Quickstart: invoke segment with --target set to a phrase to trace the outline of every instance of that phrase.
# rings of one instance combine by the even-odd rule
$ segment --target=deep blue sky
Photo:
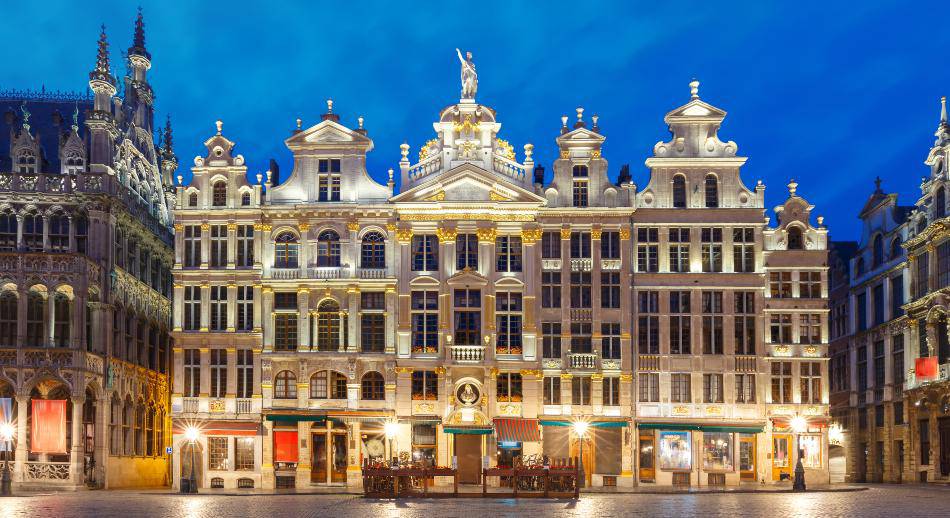
[[[648,179],[644,162],[656,142],[669,136],[662,115],[689,100],[688,80],[700,79],[702,99],[729,111],[720,137],[738,142],[739,154],[750,157],[742,176],[749,186],[760,178],[766,183],[769,208],[784,200],[786,180],[794,176],[801,192],[825,218],[834,239],[857,239],[860,228],[856,215],[880,174],[886,190],[900,193],[902,203],[913,204],[938,118],[939,96],[950,94],[950,9],[945,2],[894,1],[804,2],[593,2],[496,2],[396,2],[374,5],[370,2],[143,2],[159,118],[171,113],[184,174],[219,118],[253,173],[264,171],[270,158],[277,158],[285,178],[292,166],[284,141],[299,116],[306,126],[317,122],[329,96],[346,124],[354,128],[360,114],[377,146],[368,159],[371,174],[384,181],[388,167],[398,168],[399,144],[407,140],[415,151],[429,137],[439,109],[459,99],[457,47],[473,52],[480,79],[478,101],[497,109],[503,137],[514,145],[520,161],[524,142],[535,143],[535,158],[550,171],[561,116],[582,105],[588,114],[599,113],[611,178],[628,162],[639,186]],[[0,87],[83,90],[94,59],[99,23],[106,23],[114,62],[124,74],[120,51],[129,48],[136,4],[132,2],[6,2],[1,6]]]

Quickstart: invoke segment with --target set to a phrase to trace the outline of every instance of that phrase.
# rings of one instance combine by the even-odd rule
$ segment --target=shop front
[[[380,456],[385,455],[385,450],[379,451],[382,444],[373,426],[369,426],[365,437],[359,422],[350,422],[350,418],[339,416],[304,414],[270,414],[265,416],[265,422],[271,431],[271,445],[274,488],[295,488],[319,485],[356,485],[360,479],[359,464],[365,451],[360,447],[368,442],[373,444],[375,455]]]
[[[190,481],[193,476],[197,488],[228,489],[249,489],[261,487],[260,469],[262,457],[261,441],[262,429],[260,422],[244,421],[206,420],[193,421],[175,419],[173,423],[174,451],[172,485],[177,490],[184,480]]]
[[[791,425],[794,418],[780,416],[771,418],[772,425],[771,442],[771,478],[772,482],[792,481],[800,452],[805,475],[806,484],[827,484],[830,480],[830,472],[828,458],[828,419],[824,417],[802,418],[803,422],[801,429],[796,429]]]
[[[633,484],[629,473],[624,477],[624,451],[629,451],[625,444],[625,430],[629,422],[625,420],[573,421],[541,419],[540,423],[543,428],[542,441],[543,454],[551,459],[577,459],[581,463],[583,476],[582,482],[585,487],[608,487]]]
[[[444,433],[452,435],[452,449],[453,464],[458,471],[458,483],[463,484],[481,484],[481,469],[487,465],[485,454],[487,443],[486,438],[494,432],[491,425],[448,425],[443,428]]]
[[[764,426],[742,426],[714,424],[656,423],[638,423],[638,475],[640,483],[679,486],[737,486],[744,481],[754,482],[757,477],[757,460],[758,442]]]

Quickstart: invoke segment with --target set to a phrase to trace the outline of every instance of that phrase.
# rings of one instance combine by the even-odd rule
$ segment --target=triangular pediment
[[[368,149],[372,147],[372,140],[357,131],[348,128],[332,120],[327,119],[309,128],[296,133],[286,140],[286,144],[292,149],[306,147],[320,147],[321,145],[338,146],[342,145],[348,147],[353,146],[364,147]]]
[[[488,283],[488,279],[480,274],[475,270],[467,269],[463,269],[451,276],[447,281],[449,284],[456,285],[460,284],[469,285],[484,285]]]
[[[544,204],[546,200],[532,192],[506,180],[497,174],[487,171],[472,164],[464,164],[436,176],[423,183],[392,198],[392,202],[444,202],[479,203],[514,202],[519,203]]]
[[[716,119],[721,120],[726,117],[726,112],[707,103],[699,99],[693,99],[688,103],[668,113],[665,118],[667,122],[678,119]]]

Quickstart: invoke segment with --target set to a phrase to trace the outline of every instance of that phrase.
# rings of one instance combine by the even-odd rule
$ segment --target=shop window
[[[812,435],[804,434],[799,437],[799,446],[802,451],[802,463],[805,468],[822,468],[821,445],[821,435]]]
[[[659,467],[663,470],[690,471],[692,455],[691,452],[691,432],[685,431],[659,431]]]
[[[235,454],[234,469],[237,471],[254,471],[255,467],[254,454],[255,439],[252,437],[238,437],[234,439],[234,456]],[[250,479],[239,479],[237,487],[241,488],[241,480],[251,480],[251,487],[253,487],[253,481]]]
[[[208,437],[207,440],[209,457],[208,462],[209,470],[221,471],[228,469],[228,442],[227,437]]]
[[[431,466],[435,465],[436,457],[436,425],[431,423],[412,424],[412,458],[413,462],[419,462]]]
[[[733,434],[721,432],[703,432],[703,448],[704,470],[711,471],[733,471]]]

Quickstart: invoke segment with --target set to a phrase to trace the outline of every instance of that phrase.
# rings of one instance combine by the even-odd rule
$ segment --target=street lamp
[[[197,490],[195,468],[195,450],[199,434],[198,428],[194,426],[188,426],[185,431],[185,437],[191,446],[191,465],[190,476],[188,480],[187,489],[182,485],[181,492],[184,493],[197,494]]]
[[[15,434],[15,428],[11,422],[5,422],[0,425],[0,438],[5,444],[3,472],[0,475],[0,496],[12,496],[12,489],[11,478],[9,468],[9,456],[12,445],[12,440]],[[8,443],[11,446],[7,447]]]
[[[384,425],[384,429],[385,435],[388,441],[390,449],[390,456],[389,454],[391,460],[396,457],[395,452],[393,446],[393,442],[398,432],[398,424],[393,421],[387,421]]]
[[[798,457],[795,468],[795,472],[793,486],[793,491],[806,491],[805,476],[804,469],[802,461],[803,451],[801,447],[800,439],[801,433],[807,428],[807,421],[802,415],[795,415],[790,422],[791,428],[796,436],[796,447],[798,451]]]
[[[583,458],[584,440],[588,431],[589,423],[584,420],[576,420],[573,424],[573,429],[579,440],[579,457],[580,479],[578,482],[579,487],[584,487],[586,480],[586,473],[584,467]]]

